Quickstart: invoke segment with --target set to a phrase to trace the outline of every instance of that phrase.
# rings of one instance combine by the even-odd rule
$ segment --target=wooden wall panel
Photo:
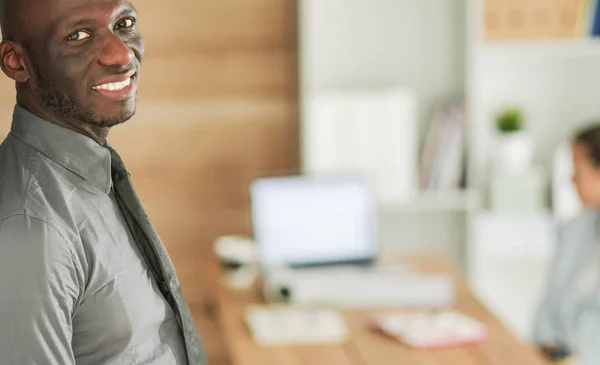
[[[294,62],[293,57],[286,48],[274,48],[267,52],[263,49],[251,50],[246,49],[228,51],[218,50],[190,52],[174,55],[148,55],[142,66],[140,85],[140,98],[147,101],[156,100],[164,101],[164,95],[172,95],[172,99],[178,100],[185,99],[231,97],[246,98],[260,96],[280,97],[290,92],[289,88],[293,79],[289,72],[289,65]]]
[[[184,43],[188,49],[231,49],[288,47],[290,43],[289,34],[291,17],[295,16],[295,8],[289,6],[293,1],[285,0],[228,0],[226,5],[217,0],[199,1],[192,3],[188,0],[176,0],[166,2],[154,1],[136,2],[137,10],[145,16],[141,24],[150,52],[161,51],[165,49],[181,50],[180,44]]]
[[[292,0],[201,0],[135,1],[140,19],[139,23],[146,40],[146,58],[142,66],[141,88],[136,116],[129,122],[112,130],[109,139],[122,156],[133,177],[134,182],[150,217],[164,241],[178,271],[184,293],[192,308],[211,363],[215,365],[227,363],[227,356],[209,305],[216,285],[212,247],[215,238],[224,234],[250,234],[248,184],[258,176],[293,173],[299,169],[296,21],[296,2]],[[3,77],[0,81],[0,134],[8,132],[14,99],[14,86]]]

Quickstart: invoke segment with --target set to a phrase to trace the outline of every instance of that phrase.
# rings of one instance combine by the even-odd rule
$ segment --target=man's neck
[[[17,104],[28,111],[49,122],[74,131],[87,137],[90,138],[102,146],[106,146],[106,142],[110,127],[101,127],[80,121],[74,122],[67,119],[56,116],[39,105],[38,103],[30,102],[25,98],[17,97]]]

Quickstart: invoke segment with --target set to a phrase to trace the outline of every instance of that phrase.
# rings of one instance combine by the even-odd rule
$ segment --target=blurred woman
[[[549,277],[543,299],[536,318],[534,338],[541,350],[550,358],[580,365],[600,365],[600,236],[599,232],[600,204],[600,125],[580,132],[574,139],[572,145],[574,170],[573,181],[584,208],[581,214],[560,230],[556,255],[550,269]]]

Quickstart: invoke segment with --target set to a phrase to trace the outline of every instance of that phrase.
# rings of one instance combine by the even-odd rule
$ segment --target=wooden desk
[[[406,259],[424,272],[442,272],[451,274],[455,278],[457,294],[456,309],[474,317],[487,324],[491,335],[489,340],[481,345],[451,349],[446,349],[431,351],[414,351],[365,327],[365,322],[374,311],[347,310],[343,312],[351,331],[351,339],[347,343],[336,345],[261,348],[254,343],[244,322],[243,311],[247,305],[262,302],[258,293],[236,293],[223,288],[219,294],[219,320],[232,365],[393,365],[483,365],[487,364],[502,365],[549,365],[533,348],[519,342],[470,292],[464,278],[446,259],[435,257]]]

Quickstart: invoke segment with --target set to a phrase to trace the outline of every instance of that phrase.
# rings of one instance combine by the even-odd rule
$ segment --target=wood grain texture
[[[214,270],[210,269],[211,250],[214,239],[223,234],[250,234],[248,184],[258,176],[294,173],[299,170],[296,16],[296,2],[292,0],[205,0],[135,1],[139,17],[139,25],[146,41],[146,57],[142,66],[137,112],[133,119],[111,131],[109,141],[119,152],[132,175],[135,186],[159,234],[165,243],[178,272],[183,291],[194,313],[211,365],[228,364],[228,356],[213,316],[206,313],[205,306],[213,301],[215,286]],[[0,133],[3,137],[9,130],[15,98],[14,84],[4,77],[0,81]]]
[[[455,309],[473,317],[486,324],[490,333],[488,341],[479,345],[424,351],[413,350],[395,341],[369,329],[367,325],[371,315],[378,311],[360,310],[344,310],[343,312],[351,333],[350,340],[344,344],[334,345],[287,347],[260,347],[254,343],[244,321],[244,310],[248,305],[262,303],[258,291],[242,292],[235,292],[222,287],[219,296],[219,318],[225,339],[230,349],[230,358],[233,365],[259,364],[270,365],[322,364],[375,365],[399,364],[416,365],[498,365],[514,364],[549,365],[533,348],[518,341],[471,293],[464,278],[445,257],[403,257],[401,261],[412,265],[423,272],[452,274],[456,287],[457,297]]]

